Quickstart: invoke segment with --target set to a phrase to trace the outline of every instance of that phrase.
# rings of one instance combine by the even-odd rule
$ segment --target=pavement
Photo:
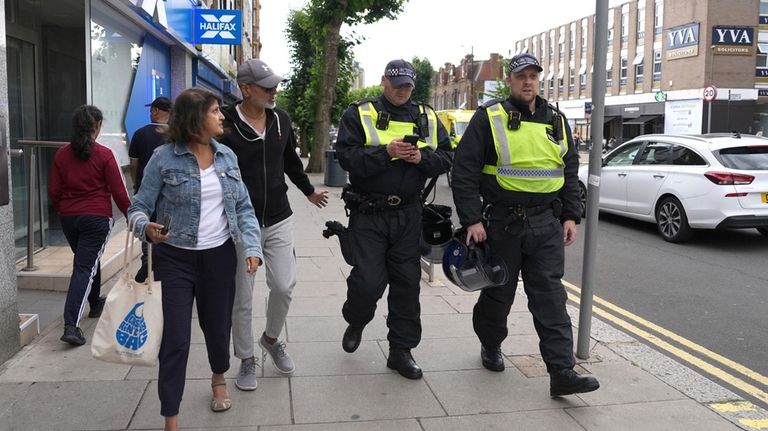
[[[387,430],[408,431],[504,429],[603,431],[689,430],[714,431],[762,429],[764,410],[748,409],[738,395],[593,317],[589,360],[579,361],[578,370],[596,375],[602,387],[596,392],[553,399],[548,396],[549,380],[539,355],[538,341],[521,287],[508,320],[509,336],[502,345],[507,368],[502,374],[485,370],[479,360],[480,345],[472,330],[471,311],[477,297],[452,286],[439,273],[431,283],[423,272],[421,297],[423,341],[412,353],[424,370],[423,380],[407,380],[387,368],[386,305],[382,299],[375,318],[364,330],[362,343],[355,354],[345,354],[340,345],[346,325],[341,315],[350,267],[343,262],[336,238],[325,239],[320,235],[326,220],[338,220],[346,224],[339,188],[322,186],[323,176],[311,175],[312,183],[330,191],[330,207],[317,210],[291,185],[289,193],[294,212],[298,280],[284,334],[297,369],[291,376],[280,375],[268,358],[265,365],[259,358],[259,386],[255,392],[240,392],[232,384],[240,363],[235,358],[227,375],[234,406],[224,414],[210,411],[210,374],[201,331],[193,318],[193,337],[179,424],[185,429],[282,431],[303,430]],[[59,341],[62,320],[51,317],[43,333],[0,367],[0,430],[115,430],[162,429],[157,392],[157,369],[109,364],[92,359],[88,345],[76,349]],[[63,309],[63,293],[20,290],[20,307],[38,307],[53,317]],[[263,270],[258,272],[254,306],[254,335],[260,335],[265,323],[266,289]],[[89,342],[92,336],[96,321],[85,317],[83,327]],[[568,305],[574,324],[578,323],[578,309]]]

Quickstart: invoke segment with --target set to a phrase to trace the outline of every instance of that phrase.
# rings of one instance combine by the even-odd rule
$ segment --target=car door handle
[[[618,173],[617,175],[620,177],[626,177],[627,175],[627,173]]]
[[[660,178],[658,179],[665,178],[665,175],[659,174],[654,174],[653,177],[656,178]]]

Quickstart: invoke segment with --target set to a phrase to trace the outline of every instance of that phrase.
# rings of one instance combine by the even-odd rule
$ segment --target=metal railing
[[[42,189],[37,187],[38,171],[37,161],[38,157],[38,148],[59,148],[68,144],[68,142],[58,141],[18,140],[17,144],[27,147],[27,151],[29,158],[27,185],[27,258],[26,265],[21,271],[34,271],[38,269],[34,264],[34,251],[35,200],[40,201],[38,205],[38,215],[41,240],[41,246],[45,246],[45,235],[43,223],[42,198],[40,194]],[[12,156],[19,156],[24,154],[21,149],[18,154],[11,153]]]

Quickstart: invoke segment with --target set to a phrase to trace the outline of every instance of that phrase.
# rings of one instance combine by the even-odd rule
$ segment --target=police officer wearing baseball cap
[[[483,289],[473,310],[473,327],[481,342],[481,360],[484,367],[492,371],[502,372],[505,367],[500,347],[507,334],[507,317],[514,299],[520,269],[529,306],[540,341],[540,351],[550,376],[550,396],[557,396],[594,391],[600,387],[595,377],[579,375],[573,369],[574,365],[572,325],[566,310],[566,292],[561,282],[564,272],[564,248],[575,241],[581,212],[577,173],[579,165],[578,156],[566,118],[560,111],[538,95],[541,66],[535,56],[524,52],[508,61],[506,83],[510,91],[510,98],[488,101],[474,115],[456,150],[452,181],[453,197],[462,226],[467,229],[467,242],[488,242],[492,254],[501,256],[508,269],[508,283]]]
[[[350,185],[344,191],[345,204],[350,216],[349,227],[345,240],[351,249],[353,267],[347,280],[347,299],[341,312],[349,325],[343,336],[342,348],[351,354],[359,347],[364,327],[373,319],[378,300],[389,286],[387,319],[389,348],[388,367],[411,379],[422,378],[422,371],[411,355],[411,349],[417,347],[421,337],[419,293],[421,275],[419,242],[421,231],[422,204],[420,195],[427,179],[446,172],[451,168],[450,139],[431,106],[410,100],[417,78],[412,63],[399,59],[388,62],[381,80],[383,94],[378,97],[358,100],[345,111],[341,119],[336,148],[340,165],[349,172]]]

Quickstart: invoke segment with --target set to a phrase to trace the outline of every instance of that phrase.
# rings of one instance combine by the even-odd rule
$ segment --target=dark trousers
[[[234,245],[231,239],[221,246],[206,250],[187,250],[164,244],[153,246],[153,262],[156,278],[162,282],[162,297],[164,320],[163,336],[159,356],[158,392],[161,403],[161,416],[176,416],[178,412],[184,389],[191,334],[192,304],[196,301],[199,324],[204,335],[210,367],[213,373],[225,373],[229,368],[229,349],[231,329],[231,316],[235,291],[235,273],[237,261]]]
[[[421,338],[420,305],[419,300],[421,271],[419,244],[422,209],[420,205],[410,205],[399,209],[367,214],[353,213],[350,218],[349,232],[355,264],[347,280],[347,299],[343,306],[342,313],[349,325],[363,327],[373,319],[377,303],[389,284],[387,325],[389,329],[388,337],[390,348],[412,348],[417,346]]]
[[[539,346],[542,357],[549,371],[573,367],[575,363],[571,320],[566,310],[567,295],[561,281],[564,271],[564,252],[562,224],[549,211],[525,219],[522,226],[506,228],[502,220],[491,220],[487,226],[488,241],[492,254],[501,256],[510,271],[508,284],[482,290],[473,312],[473,327],[481,342],[488,346],[499,346],[508,334],[507,317],[514,300],[518,276],[521,271],[528,302],[528,308],[533,316],[534,325],[540,340]]]
[[[64,309],[64,325],[78,326],[84,310],[86,295],[91,306],[96,305],[100,295],[101,283],[100,259],[113,224],[112,219],[108,217],[87,215],[79,216],[60,216],[61,223],[64,234],[74,254],[73,267]]]

